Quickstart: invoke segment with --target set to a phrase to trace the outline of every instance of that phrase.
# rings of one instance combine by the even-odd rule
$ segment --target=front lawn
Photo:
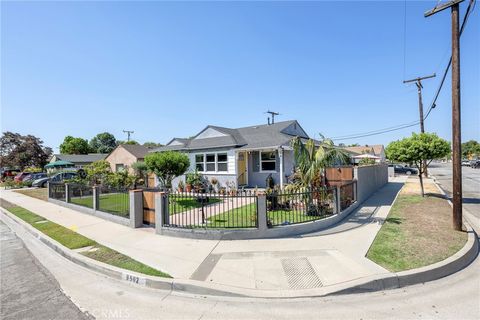
[[[458,251],[464,246],[467,240],[467,233],[460,231],[455,231],[452,226],[451,213],[451,208],[446,200],[435,195],[428,195],[423,198],[419,194],[401,193],[397,198],[388,216],[368,252],[366,257],[393,272],[403,271],[428,265],[444,260]]]
[[[182,196],[170,195],[169,198],[169,214],[172,215],[183,212],[188,210],[202,207],[202,204],[196,200],[196,197],[186,197]],[[221,202],[222,200],[219,198],[214,198],[210,197],[209,202],[204,204],[206,206]]]
[[[46,201],[48,200],[48,192],[47,188],[38,188],[34,189],[22,189],[14,190],[14,192],[20,193],[31,197]]]

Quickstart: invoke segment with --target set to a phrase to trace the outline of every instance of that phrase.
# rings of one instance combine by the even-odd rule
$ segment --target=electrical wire
[[[367,132],[335,137],[330,139],[334,141],[355,139],[370,136],[382,134],[394,131],[400,130],[418,125],[421,121],[415,121],[410,123],[390,127]],[[431,112],[436,106],[436,102],[440,93],[444,83],[449,70],[451,66],[452,59],[451,57],[446,67],[440,83],[433,100],[426,114],[423,119],[426,120]],[[459,32],[459,36],[461,36],[465,27],[467,21],[471,13],[475,9],[476,0],[470,0]],[[405,60],[405,47],[404,49],[404,62]],[[404,63],[404,71],[405,69],[405,61]],[[406,23],[405,26],[406,29]]]

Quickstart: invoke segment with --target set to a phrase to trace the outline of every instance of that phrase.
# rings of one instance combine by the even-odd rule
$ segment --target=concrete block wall
[[[363,166],[355,167],[354,172],[354,176],[357,180],[357,192],[358,202],[361,203],[382,187],[388,182],[388,166],[385,164],[377,164],[375,165]]]

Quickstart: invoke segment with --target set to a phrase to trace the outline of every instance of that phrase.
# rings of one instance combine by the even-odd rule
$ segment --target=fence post
[[[135,190],[130,190],[129,195],[129,211],[130,227],[133,228],[143,227],[143,191],[138,189],[137,189]]]
[[[264,232],[268,229],[267,220],[267,207],[266,194],[264,193],[260,193],[257,197],[257,214],[258,228],[260,232]]]
[[[166,193],[167,192],[156,192],[155,195],[155,232],[158,234],[162,234],[162,230],[164,225],[168,225],[169,224],[168,201],[168,197]]]
[[[94,211],[99,210],[99,205],[100,187],[98,186],[94,186],[92,187],[93,197],[93,209]]]
[[[353,182],[353,201],[356,202],[357,200],[357,182],[355,179]]]
[[[65,201],[66,203],[70,203],[71,201],[71,188],[69,183],[65,183],[64,185],[65,189]]]
[[[338,215],[341,211],[341,189],[340,185],[337,185],[336,188],[336,211]]]
[[[47,192],[48,198],[51,198],[51,190],[50,183],[51,182],[47,181]]]

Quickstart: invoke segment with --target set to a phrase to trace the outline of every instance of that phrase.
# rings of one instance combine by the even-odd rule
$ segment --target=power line
[[[417,125],[421,122],[419,120],[414,122],[390,127],[362,133],[341,136],[330,138],[333,140],[348,140],[387,133],[390,132],[400,130]],[[436,106],[436,102],[440,93],[452,62],[451,56],[450,59],[445,70],[438,88],[436,92],[435,96],[428,110],[423,119],[426,120],[431,112]],[[470,0],[469,4],[466,11],[459,33],[460,37],[465,27],[467,21],[471,13],[474,9],[476,4],[475,0]],[[405,53],[404,54],[404,61],[405,59]],[[405,52],[405,47],[403,51]]]
[[[438,88],[429,108],[424,118],[424,120],[426,120],[432,110],[432,109],[436,107],[436,102],[438,98],[446,78],[452,62],[452,56],[450,56],[450,58],[445,70]],[[464,29],[469,16],[473,10],[475,6],[475,0],[471,0],[466,10],[466,12],[459,32],[459,36],[461,36]]]

